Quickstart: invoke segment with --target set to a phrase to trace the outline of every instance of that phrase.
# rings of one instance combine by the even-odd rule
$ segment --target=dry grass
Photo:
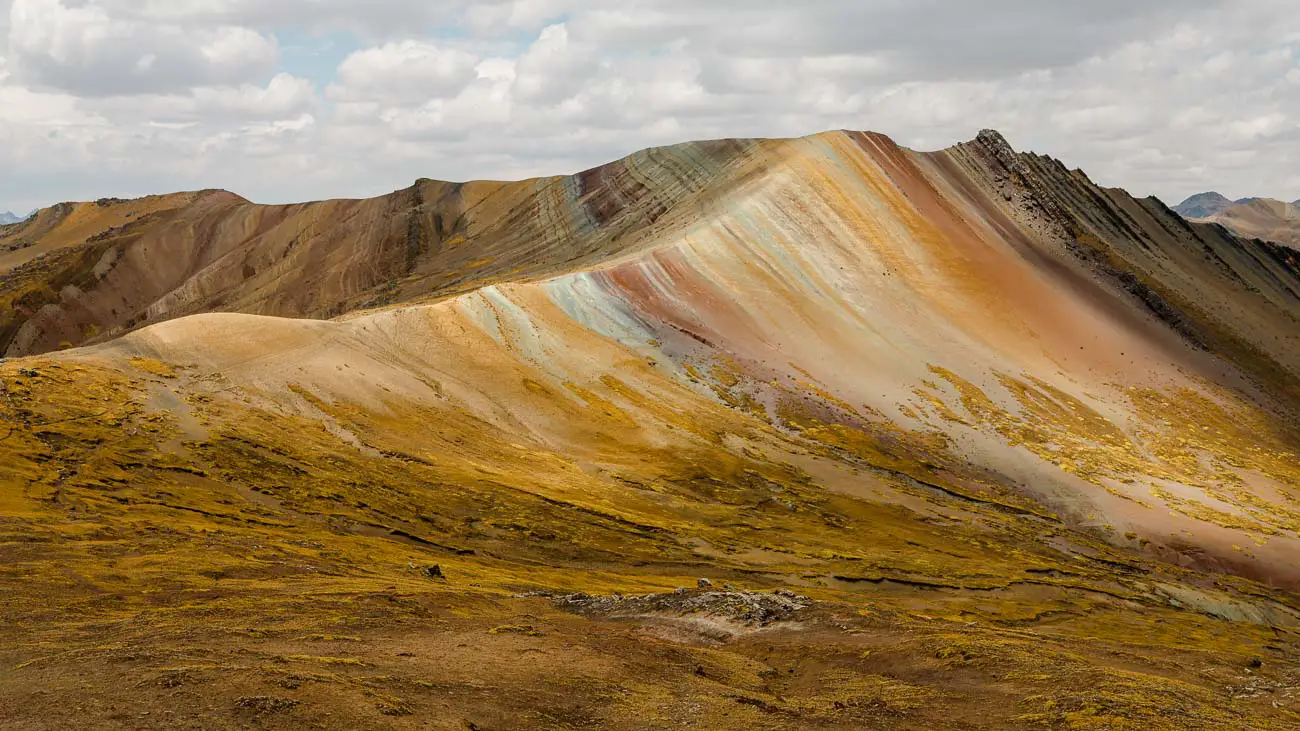
[[[196,394],[190,403],[212,438],[169,452],[177,424],[140,406],[147,389],[178,381],[155,367],[122,372],[90,365],[27,361],[32,378],[5,364],[6,397],[0,404],[3,513],[0,537],[5,723],[73,712],[107,725],[140,722],[139,712],[214,726],[253,714],[264,725],[394,726],[470,721],[481,727],[593,725],[632,729],[689,721],[715,728],[1003,727],[1049,725],[1083,728],[1289,727],[1298,721],[1290,702],[1230,700],[1228,689],[1251,671],[1287,689],[1295,655],[1290,627],[1219,621],[1171,605],[1156,581],[1214,598],[1203,576],[1120,554],[1094,538],[993,499],[976,502],[918,487],[903,476],[928,470],[911,456],[934,448],[925,438],[808,424],[793,438],[736,411],[654,411],[682,436],[671,450],[626,438],[578,458],[518,442],[468,414],[394,404],[382,415],[344,404],[314,403],[368,448],[344,448],[319,422]],[[528,591],[648,594],[693,585],[698,576],[757,592],[790,585],[818,602],[789,621],[722,641],[704,626],[669,617],[583,618]],[[900,506],[837,495],[791,464],[737,455],[724,446],[727,432],[757,443],[818,450],[898,472],[895,489],[980,518],[934,525]],[[578,385],[589,419],[627,430],[628,409],[655,408],[624,382]],[[1293,600],[1263,586],[1220,586],[1221,598],[1266,607]],[[1048,547],[1051,535],[1065,536],[1108,562],[1065,554]],[[412,568],[438,564],[445,580]]]

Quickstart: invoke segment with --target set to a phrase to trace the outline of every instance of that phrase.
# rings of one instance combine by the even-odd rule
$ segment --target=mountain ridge
[[[1266,198],[1245,198],[1212,211],[1192,207],[1185,209],[1184,216],[1192,220],[1221,224],[1239,236],[1270,241],[1293,249],[1300,248],[1300,202],[1292,203]]]
[[[993,130],[944,151],[915,153],[876,133],[840,131],[791,140],[692,143],[649,151],[572,176],[489,184],[422,182],[381,199],[263,208],[217,192],[64,207],[37,217],[0,275],[0,293],[19,315],[2,323],[10,358],[0,372],[0,666],[16,669],[0,689],[0,721],[84,724],[107,719],[124,704],[193,725],[529,727],[845,728],[1049,725],[1292,728],[1299,717],[1279,693],[1250,695],[1243,687],[1289,688],[1300,662],[1300,433],[1296,433],[1300,352],[1300,264],[1287,249],[1182,218],[1159,201],[1104,187],[1048,156],[1017,152]]]
[[[214,198],[236,202],[273,216],[298,216],[314,207],[396,205],[401,211],[395,209],[387,215],[405,215],[406,231],[400,231],[401,223],[389,224],[392,228],[378,236],[372,231],[355,231],[349,234],[353,242],[368,236],[373,239],[388,238],[377,245],[380,255],[387,260],[380,266],[388,271],[373,272],[361,282],[345,289],[338,296],[315,302],[253,302],[232,307],[227,303],[222,309],[291,316],[329,317],[364,304],[374,304],[384,301],[404,301],[454,290],[458,287],[472,287],[474,282],[490,280],[494,277],[513,276],[519,273],[506,274],[513,266],[495,266],[490,263],[477,266],[484,271],[474,273],[462,272],[461,281],[443,281],[432,287],[425,281],[414,283],[394,283],[394,275],[401,277],[419,276],[424,273],[415,271],[416,262],[422,255],[427,256],[429,247],[439,247],[445,239],[454,238],[456,233],[448,230],[455,222],[448,223],[445,219],[453,218],[451,212],[434,210],[440,203],[425,204],[425,197],[453,196],[467,185],[481,187],[480,195],[486,198],[512,187],[517,191],[523,186],[540,184],[554,189],[559,180],[572,187],[594,184],[602,175],[639,158],[644,162],[656,154],[671,156],[676,151],[689,149],[689,145],[646,149],[628,158],[567,177],[536,178],[517,182],[488,181],[465,183],[451,183],[423,179],[414,186],[374,199],[342,199],[284,206],[257,206],[232,193],[224,191],[203,191],[142,199],[147,207],[149,202],[161,207],[160,213],[173,213],[183,206]],[[86,309],[98,311],[94,322],[40,323],[52,331],[39,336],[29,333],[23,340],[42,342],[37,350],[49,350],[61,341],[76,344],[86,339],[76,331],[89,325],[97,329],[100,340],[128,330],[136,324],[158,318],[202,310],[211,303],[209,299],[190,304],[182,303],[188,296],[184,293],[195,289],[210,290],[212,285],[204,283],[206,278],[213,277],[229,282],[224,287],[241,286],[243,280],[257,275],[259,269],[279,265],[279,258],[289,255],[296,244],[291,238],[289,242],[273,241],[266,252],[249,252],[243,240],[233,240],[229,247],[238,253],[225,263],[213,262],[208,267],[215,266],[218,271],[200,269],[192,272],[185,266],[166,285],[177,287],[169,293],[161,291],[152,299],[145,299],[131,312],[135,317],[113,315],[117,322],[107,322],[100,303],[90,304]],[[24,243],[22,232],[48,219],[53,219],[48,225],[59,226],[67,211],[80,210],[92,204],[61,204],[32,218],[29,225],[0,239],[0,253],[7,246],[12,249]],[[1017,155],[996,131],[988,130],[981,134],[985,146],[998,151],[994,155],[1000,165],[1008,169],[1026,170],[1017,159]],[[119,248],[103,241],[105,234],[111,234],[128,246],[138,235],[134,229],[148,228],[147,223],[121,216],[120,226],[96,235],[101,237],[100,248]],[[0,273],[19,264],[31,265],[32,254],[39,252],[52,253],[40,246],[12,252],[8,258],[0,254]],[[0,322],[0,348],[14,355],[32,351],[30,345],[15,349],[16,327],[12,321],[7,327]],[[767,145],[788,147],[800,141],[796,139],[733,142],[724,140],[693,144],[714,146],[715,150],[725,150],[728,145]],[[1064,179],[1074,175],[1092,185],[1080,171],[1068,171],[1056,161],[1044,157],[1051,163],[1051,170],[1039,169],[1036,174],[1058,176]],[[107,213],[141,206],[135,202],[104,198],[93,205]],[[34,311],[52,303],[47,295],[44,301],[34,300],[20,304],[24,310]],[[470,255],[456,260],[459,265],[468,266],[486,257]],[[1027,200],[1034,201],[1045,198],[1043,189],[1030,190]],[[243,258],[238,273],[230,272],[235,258]],[[1010,173],[1027,186],[1029,178],[1020,173]],[[1078,228],[1078,222],[1060,224],[1061,229]],[[596,195],[619,196],[616,188]],[[733,150],[716,162],[725,166],[728,154],[739,154]],[[630,217],[628,225],[635,226],[640,219],[635,215]],[[134,282],[144,278],[133,272],[129,279]],[[297,231],[292,223],[283,227],[293,234]],[[658,215],[658,211],[643,211],[636,215]],[[73,236],[67,236],[69,246],[77,246]],[[374,290],[382,287],[392,291],[381,294]],[[540,193],[520,193],[537,199]],[[425,268],[444,265],[425,262]],[[942,155],[949,151],[916,154]],[[63,262],[64,272],[74,268]],[[1072,235],[1071,231],[1062,231],[1058,235]],[[450,252],[442,251],[433,254],[444,256]],[[958,145],[948,150],[962,149],[963,145]],[[255,245],[266,245],[265,238]],[[419,208],[418,217],[410,214]],[[311,255],[321,253],[312,248]],[[1069,218],[1058,216],[1059,222]],[[537,266],[539,262],[531,262],[529,266]],[[815,135],[802,140],[816,139]],[[224,293],[218,298],[229,298]],[[602,244],[589,244],[598,248]],[[203,253],[211,258],[211,252]],[[1120,191],[1121,196],[1129,195]]]
[[[1250,204],[1259,201],[1279,201],[1275,199],[1255,196],[1250,196],[1234,200],[1230,199],[1215,190],[1191,195],[1173,208],[1179,215],[1189,219],[1209,219],[1232,207]],[[1300,205],[1300,200],[1290,202],[1290,205]]]
[[[0,323],[0,346],[12,355],[51,349],[61,342],[83,343],[82,328],[91,323],[106,338],[145,322],[216,307],[260,314],[327,318],[351,309],[468,287],[485,278],[549,271],[548,254],[579,259],[592,256],[622,229],[653,222],[666,211],[656,201],[641,201],[639,210],[621,210],[602,201],[646,190],[625,168],[644,162],[672,177],[675,162],[653,163],[655,154],[673,155],[673,148],[656,148],[576,175],[511,182],[483,181],[462,184],[423,180],[411,187],[375,199],[326,201],[284,206],[258,206],[228,192],[212,191],[151,199],[160,210],[142,216],[135,201],[96,203],[121,219],[120,225],[81,246],[68,235],[66,245],[25,242],[24,232],[44,224],[60,230],[72,210],[80,211],[90,204],[62,204],[0,240],[0,251],[11,249],[10,258],[0,257],[0,272],[19,265],[41,277],[58,270],[87,290],[80,296],[83,312],[62,323],[50,309],[22,334],[18,330],[29,321]],[[486,232],[472,231],[525,260],[497,262],[489,244],[463,248],[465,215],[484,202],[502,202],[519,213],[510,221],[490,221]],[[576,195],[595,202],[587,221],[568,221],[576,235],[569,243],[590,249],[563,252],[554,232],[538,232],[538,216],[567,215],[561,208]],[[127,310],[99,300],[92,289],[103,281],[89,269],[98,264],[110,268],[109,277],[123,263],[130,268],[123,278],[133,288],[152,280],[154,290],[133,294]],[[313,269],[324,259],[336,267],[344,256],[370,261],[331,290],[319,290]],[[120,257],[120,252],[165,247],[169,270],[160,279],[154,262]],[[259,292],[253,279],[271,269],[270,277],[299,265],[285,263],[300,262],[292,287],[269,282],[270,292]],[[696,147],[707,164],[728,166],[731,142],[716,142]],[[15,310],[35,314],[45,306],[59,307],[55,292],[20,300]],[[331,227],[321,236],[341,238],[347,250],[340,250],[334,240],[318,240],[314,221],[338,214],[351,224]],[[185,232],[207,228],[236,234],[200,248]],[[595,226],[606,212],[628,218],[596,232]],[[693,183],[688,174],[675,182],[688,198]],[[535,234],[542,244],[514,242]],[[223,301],[232,297],[250,300],[240,304]]]
[[[1057,349],[1072,338],[1045,335],[1057,327],[1035,311],[1035,302],[1052,296],[1048,281],[1079,301],[1060,304],[1105,324],[1107,341],[1144,343],[1152,363],[1171,357],[1185,369],[1288,411],[1296,404],[1295,376],[1300,369],[1296,337],[1274,338],[1294,325],[1300,297],[1300,267],[1268,245],[1231,238],[1212,226],[1187,225],[1155,199],[1136,200],[1122,190],[1097,188],[1083,173],[1047,156],[1016,153],[1001,135],[986,129],[974,141],[933,153],[915,153],[877,134],[843,131],[790,140],[715,141],[654,149],[573,176],[509,183],[457,184],[426,181],[384,198],[256,209],[274,212],[271,227],[253,230],[252,242],[285,220],[295,232],[322,206],[410,205],[376,237],[360,226],[357,240],[380,242],[406,278],[378,301],[362,286],[346,294],[356,306],[328,305],[325,313],[354,320],[370,309],[438,302],[505,337],[508,310],[522,316],[547,301],[560,306],[563,315],[622,342],[660,342],[647,356],[662,363],[697,357],[734,359],[770,382],[811,372],[843,399],[866,402],[896,423],[910,422],[891,397],[881,400],[800,360],[797,372],[768,364],[794,323],[765,303],[740,297],[753,283],[721,288],[711,281],[760,282],[793,313],[808,307],[805,293],[784,280],[815,276],[801,267],[772,281],[742,262],[772,259],[771,230],[735,215],[786,189],[809,207],[804,213],[829,233],[852,223],[880,241],[921,241],[936,248],[920,267],[919,252],[884,262],[887,299],[872,294],[873,309],[888,312],[901,302],[922,303],[961,322],[998,316],[991,302],[1016,314],[1017,327],[988,328],[961,347],[988,357],[991,371],[1015,372],[1026,329]],[[225,192],[159,199],[160,211],[199,209],[198,222],[215,209],[216,222],[186,224],[215,231],[230,226],[228,210],[248,203]],[[165,321],[192,302],[239,301],[193,278],[149,308]],[[811,248],[821,257],[842,258],[848,272],[864,262],[843,234],[827,234]],[[1010,255],[1036,274],[1024,284],[978,267],[981,258]],[[1072,357],[1128,381],[1135,376],[1117,355],[1100,352]],[[206,342],[203,317],[164,328],[169,343]],[[927,290],[942,282],[971,290],[959,312]],[[939,354],[916,340],[910,379],[919,379]],[[819,317],[861,328],[856,306],[834,305]],[[485,262],[488,271],[424,273],[449,262],[448,253],[462,261]],[[883,208],[871,219],[826,196],[833,192]],[[107,327],[99,337],[114,349],[142,341]],[[228,249],[242,259],[245,283],[258,280],[247,264],[250,247],[238,238]],[[790,217],[780,197],[749,215]],[[176,362],[178,355],[165,348],[134,351],[134,355]],[[302,316],[302,310],[267,311],[257,298],[245,313]],[[944,247],[963,241],[975,259],[955,259]],[[895,340],[910,316],[895,314],[896,330],[873,335]],[[360,398],[350,379],[330,399]],[[783,396],[762,388],[748,397],[772,404]],[[492,210],[482,228],[474,229],[462,218]],[[510,293],[522,287],[531,305],[512,304]],[[40,306],[45,322],[68,304]],[[279,341],[279,336],[238,343],[241,349]],[[296,277],[274,286],[295,291],[306,286]],[[443,254],[430,265],[418,261],[424,250]],[[897,371],[902,363],[895,357],[873,367]],[[879,359],[851,348],[852,363]],[[459,197],[451,209],[423,201],[446,201],[448,194]],[[329,211],[346,223],[356,208]],[[952,327],[917,319],[913,328]],[[530,356],[540,364],[555,356],[547,351]],[[416,230],[440,218],[427,237]],[[464,242],[444,246],[448,236],[464,235]],[[707,248],[688,243],[706,234]],[[225,250],[207,260],[225,264]],[[887,394],[898,393],[898,384],[882,385]],[[1003,460],[998,449],[980,459]],[[202,357],[188,349],[181,362]],[[266,298],[265,284],[251,290]],[[234,365],[212,366],[228,374]]]

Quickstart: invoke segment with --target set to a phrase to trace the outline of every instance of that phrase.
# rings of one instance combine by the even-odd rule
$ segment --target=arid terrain
[[[1193,221],[1220,224],[1239,236],[1260,239],[1281,244],[1292,249],[1300,249],[1300,200],[1292,203],[1264,198],[1251,198],[1233,203],[1224,199],[1221,203],[1209,206],[1197,206],[1194,198],[1178,207],[1188,213],[1187,218]]]
[[[800,139],[711,141],[653,149],[577,175],[508,183],[424,181],[382,198],[264,207],[222,190],[58,205],[0,229],[0,510],[0,728],[517,729],[1297,729],[1300,714],[1300,252],[1279,243],[1182,218],[1158,200],[1102,187],[1050,157],[1017,152],[995,131],[941,152],[913,152],[876,133],[834,131]]]

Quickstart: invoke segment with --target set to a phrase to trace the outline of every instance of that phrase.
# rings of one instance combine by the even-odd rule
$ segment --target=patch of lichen
[[[146,373],[164,378],[172,379],[177,377],[176,371],[169,365],[157,359],[140,357],[136,357],[129,360],[130,364],[137,369]]]
[[[998,381],[1015,399],[1021,409],[1017,414],[1002,408],[979,387],[945,368],[932,366],[930,370],[952,385],[959,393],[962,405],[979,425],[993,428],[1013,446],[1024,447],[1042,459],[1056,464],[1067,472],[1104,487],[1103,477],[1132,474],[1128,467],[1141,459],[1136,446],[1118,427],[1080,400],[1036,378],[1028,383],[999,373]]]
[[[907,429],[865,408],[859,410],[838,399],[826,399],[822,389],[809,388],[817,398],[816,409],[795,389],[780,389],[776,413],[777,423],[793,430],[819,448],[823,454],[850,458],[863,465],[955,496],[998,508],[1055,519],[1050,512],[1021,495],[986,477],[982,472],[953,453],[948,436],[937,430],[919,431]]]
[[[1131,483],[1143,477],[1155,482],[1149,493],[1179,513],[1217,525],[1263,535],[1300,528],[1300,514],[1290,507],[1294,500],[1265,500],[1245,487],[1242,472],[1251,471],[1278,483],[1286,496],[1300,484],[1300,469],[1291,444],[1296,443],[1294,431],[1263,411],[1243,405],[1231,406],[1188,388],[1172,393],[1133,387],[1125,390],[1136,418],[1128,433],[1078,398],[1037,379],[1020,380],[1000,373],[998,380],[1020,408],[1014,413],[1001,407],[981,389],[947,369],[932,366],[932,370],[959,391],[962,405],[978,424],[1002,435],[1013,446],[1020,446],[1060,468],[1128,500],[1149,506],[1145,500],[1114,486],[1115,482]],[[1158,480],[1185,485],[1200,493],[1200,497],[1179,496],[1158,484]]]
[[[338,485],[325,479],[326,467],[298,458],[295,468],[311,479],[311,494],[293,496],[295,510],[321,513],[328,507],[306,503],[319,497],[362,493],[367,522],[387,524],[429,502],[424,486],[436,485],[439,519],[403,528],[462,532],[448,514],[478,517],[477,529],[530,539],[512,551],[533,551],[553,562],[567,555],[586,561],[622,557],[632,562],[698,564],[701,559],[682,547],[684,541],[703,540],[727,553],[757,547],[797,559],[810,557],[827,563],[824,572],[923,572],[928,575],[987,577],[992,554],[956,552],[942,532],[914,521],[906,511],[829,494],[792,466],[755,460],[720,448],[713,440],[716,426],[670,449],[642,444],[630,434],[602,445],[598,439],[584,442],[604,474],[592,474],[565,457],[523,444],[464,413],[426,411],[391,403],[382,418],[351,407],[318,403],[335,422],[381,453],[406,461],[402,469],[417,473],[416,488],[394,485],[391,463],[368,467],[352,455],[340,471],[351,476],[375,475],[359,482],[386,485],[381,496],[354,484]],[[584,414],[613,430],[628,421],[625,408],[612,409],[612,399],[629,396],[626,384],[607,377],[603,385],[613,392],[597,398],[591,389],[577,390],[590,405]],[[228,465],[250,460],[244,480],[291,484],[296,476],[291,469],[254,460],[252,455],[232,455],[219,460]],[[680,433],[692,434],[698,414],[661,413],[675,418]],[[258,431],[258,440],[273,440],[283,423],[277,418]],[[300,453],[305,445],[301,437],[270,452]],[[577,511],[563,532],[553,526],[567,520],[556,505]],[[487,535],[477,536],[456,546],[491,546]],[[949,552],[928,561],[919,557],[930,547]],[[252,417],[238,420],[243,434],[259,422]],[[283,501],[290,488],[262,487]],[[864,546],[860,535],[871,526],[872,544]],[[337,460],[328,437],[321,451]],[[638,409],[648,406],[642,399],[632,399]],[[713,571],[727,569],[713,558]],[[410,431],[410,424],[422,424],[417,434]],[[957,555],[970,565],[958,567]]]
[[[1020,707],[1026,711],[1015,718],[1019,722],[1072,729],[1171,729],[1220,726],[1231,727],[1247,722],[1244,715],[1228,706],[1221,705],[1216,694],[1202,687],[1157,676],[1113,670],[1107,673],[1078,672],[1065,679],[1049,676],[1043,685],[1059,689],[1062,679],[1069,683],[1070,692],[1036,693],[1024,697]]]
[[[1128,389],[1128,396],[1143,418],[1142,436],[1149,442],[1151,453],[1160,461],[1183,468],[1180,477],[1206,490],[1210,497],[1233,505],[1264,524],[1292,531],[1300,529],[1300,513],[1294,509],[1300,490],[1300,457],[1294,445],[1300,444],[1300,429],[1264,411],[1239,404],[1233,406],[1191,389],[1181,389],[1173,393],[1163,393],[1149,389]],[[1252,472],[1269,479],[1279,486],[1281,500],[1264,500],[1246,486],[1241,475]]]
[[[874,569],[980,574],[988,570],[941,568],[913,557],[917,546],[943,546],[937,531],[925,530],[900,511],[828,495],[787,466],[763,464],[717,451],[649,451],[633,462],[612,453],[603,464],[616,466],[609,477],[591,476],[564,458],[507,442],[486,425],[419,410],[362,419],[359,411],[319,403],[380,456],[340,450],[337,440],[319,422],[224,404],[198,406],[199,415],[214,426],[212,439],[192,447],[188,461],[160,451],[148,455],[149,439],[162,440],[172,432],[138,411],[130,415],[136,439],[106,445],[84,437],[59,440],[70,473],[74,462],[93,468],[97,481],[61,480],[62,498],[129,522],[155,511],[174,515],[167,524],[265,532],[295,525],[314,541],[377,536],[396,545],[447,555],[449,561],[463,561],[470,553],[510,553],[515,561],[545,561],[556,566],[637,563],[684,568],[700,562],[682,543],[696,537],[733,550],[756,544],[795,556],[832,557],[827,572],[838,570],[835,560],[870,561]],[[496,569],[498,586],[531,585],[537,571]],[[868,524],[876,531],[875,549],[864,552],[859,536]],[[245,568],[245,573],[268,570],[269,561]],[[982,564],[987,557],[971,554],[968,561]]]

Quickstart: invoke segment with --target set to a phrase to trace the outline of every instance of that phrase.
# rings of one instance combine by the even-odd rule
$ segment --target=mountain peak
[[[980,130],[975,139],[991,146],[997,146],[1011,148],[1005,137],[996,129],[987,128]]]
[[[1234,204],[1234,201],[1215,191],[1193,194],[1173,209],[1185,218],[1207,218],[1221,212]]]

